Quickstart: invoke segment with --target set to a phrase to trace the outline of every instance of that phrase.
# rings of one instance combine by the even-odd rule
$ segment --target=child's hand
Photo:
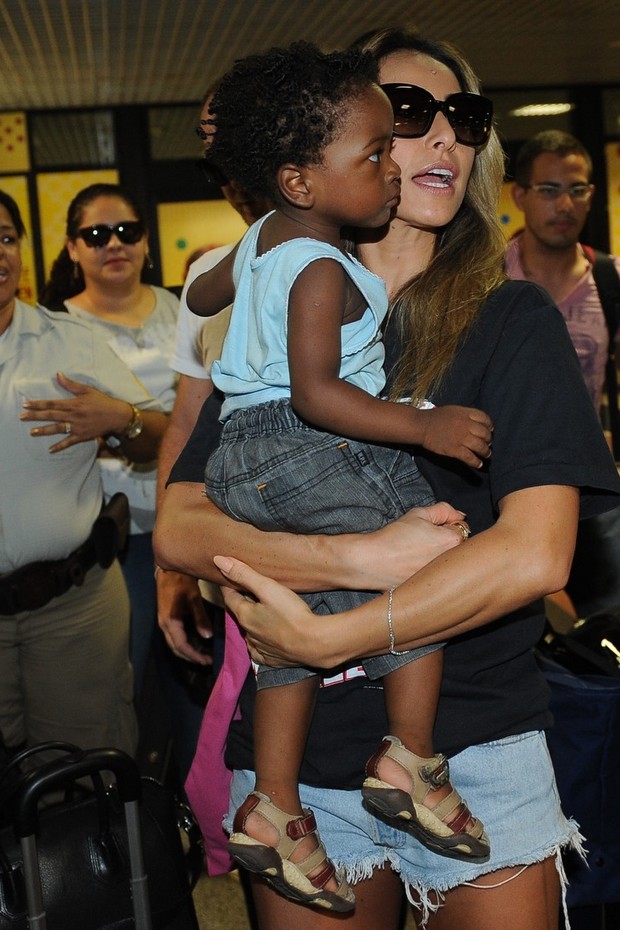
[[[458,459],[475,468],[481,468],[485,460],[490,457],[493,431],[492,421],[488,415],[480,410],[452,405],[452,406],[435,407],[429,410],[419,411],[419,418],[423,431],[422,446],[429,451]]]

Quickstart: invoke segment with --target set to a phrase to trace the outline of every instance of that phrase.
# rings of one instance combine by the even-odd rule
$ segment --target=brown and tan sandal
[[[255,790],[246,799],[235,814],[232,833],[228,845],[228,851],[235,861],[250,871],[260,875],[274,887],[288,898],[301,903],[343,913],[353,910],[355,903],[355,897],[347,882],[327,857],[325,849],[319,839],[314,814],[306,808],[301,816],[291,816],[274,805],[270,798]],[[269,846],[247,835],[245,826],[249,813],[257,813],[274,826],[279,835],[277,847]],[[317,833],[317,848],[301,861],[292,862],[289,857],[304,838],[312,834]],[[337,882],[337,890],[331,891],[325,887],[332,878]],[[317,869],[323,862],[325,867]],[[308,876],[316,870],[316,875]]]
[[[433,809],[424,805],[429,793],[449,783],[449,766],[447,758],[440,753],[426,760],[407,750],[397,737],[386,736],[381,746],[368,762],[366,768],[367,777],[363,783],[362,794],[367,805],[375,812],[390,820],[395,820],[430,850],[440,855],[465,861],[483,862],[489,859],[490,845],[482,823],[472,815],[466,804],[454,788]],[[378,772],[379,762],[387,757],[401,766],[410,776],[412,781],[411,792],[404,791],[380,779]]]

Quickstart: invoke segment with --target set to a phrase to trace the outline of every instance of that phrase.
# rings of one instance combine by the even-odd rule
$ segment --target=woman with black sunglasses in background
[[[39,302],[50,310],[65,311],[93,326],[167,413],[173,408],[177,375],[169,367],[174,345],[179,303],[169,290],[142,282],[143,269],[150,264],[147,229],[139,206],[128,191],[115,184],[94,184],[80,191],[70,203],[67,214],[65,245],[52,268]],[[53,422],[48,429],[67,434],[58,445],[59,450],[101,436],[100,464],[106,498],[120,490],[128,496],[132,521],[130,539],[122,564],[130,595],[132,611],[130,654],[134,671],[136,696],[140,692],[157,617],[152,548],[158,449],[169,420],[165,413],[138,414],[129,404],[121,405],[60,377],[60,383],[72,397],[36,411],[40,419]],[[138,437],[151,443],[151,462],[138,465],[132,460],[132,444]]]
[[[385,279],[392,302],[386,340],[393,398],[405,396],[484,409],[494,422],[493,456],[476,474],[451,461],[417,450],[415,458],[438,498],[457,503],[466,513],[473,537],[415,571],[416,537],[406,538],[411,519],[362,538],[266,534],[231,521],[203,499],[202,481],[208,423],[176,467],[161,510],[155,538],[160,564],[217,580],[212,558],[216,556],[220,582],[252,593],[252,598],[229,589],[225,599],[247,632],[254,659],[274,665],[353,666],[320,689],[301,774],[301,802],[313,810],[329,856],[355,886],[356,910],[346,917],[317,914],[285,900],[257,880],[252,888],[262,930],[348,927],[352,930],[395,930],[400,924],[403,883],[423,926],[438,930],[555,930],[559,920],[563,848],[579,845],[578,828],[562,814],[543,732],[550,723],[547,689],[532,653],[545,625],[541,597],[564,586],[572,557],[579,514],[593,514],[617,506],[619,483],[562,319],[543,291],[527,283],[507,282],[502,270],[504,243],[496,212],[504,162],[499,141],[488,125],[475,76],[456,50],[405,31],[384,29],[360,42],[374,54],[395,110],[396,132],[391,155],[401,168],[401,198],[393,219],[378,235],[371,231],[357,246],[362,263]],[[436,747],[450,756],[451,775],[487,829],[491,850],[489,862],[476,864],[436,858],[403,830],[380,822],[361,806],[365,759],[387,730],[380,693],[358,671],[359,657],[417,646],[448,639],[435,735]],[[250,674],[241,694],[239,715],[230,701],[226,761],[233,774],[230,808],[233,812],[252,786],[251,722],[255,684]],[[222,702],[206,715],[201,742],[187,786],[191,802],[212,839],[225,808],[215,806],[213,729],[226,713]],[[302,592],[344,587],[392,592],[342,615],[313,617],[298,597],[266,575]],[[175,629],[168,632],[179,655],[187,647]],[[232,637],[226,645],[226,662],[235,661]],[[406,772],[394,767],[407,792]]]

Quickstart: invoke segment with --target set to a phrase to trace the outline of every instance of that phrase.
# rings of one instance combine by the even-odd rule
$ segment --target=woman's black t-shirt
[[[593,516],[619,505],[620,482],[585,384],[563,319],[544,290],[526,282],[507,282],[488,300],[460,348],[440,391],[430,399],[437,405],[456,404],[483,409],[494,423],[493,453],[488,466],[477,472],[458,462],[416,449],[416,463],[429,481],[438,500],[446,500],[466,513],[473,534],[485,530],[497,519],[499,501],[512,491],[549,484],[581,487],[581,517]],[[545,625],[540,601],[446,643],[443,679],[435,730],[435,749],[452,755],[471,745],[549,726],[548,690],[531,653]],[[381,682],[370,682],[358,668],[324,681],[319,693],[300,778],[301,782],[327,787],[358,788],[363,780],[365,763],[387,731]],[[172,473],[171,480],[201,481],[208,452],[217,442],[217,399],[208,400],[191,440]],[[232,723],[226,761],[232,768],[252,768],[252,738],[253,676],[248,677],[241,700],[241,719]],[[398,349],[392,333],[386,335],[386,371],[390,371]]]

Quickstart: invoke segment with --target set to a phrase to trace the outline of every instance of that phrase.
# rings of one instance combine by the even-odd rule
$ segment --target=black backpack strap
[[[616,460],[620,460],[620,415],[618,401],[618,379],[615,354],[616,344],[616,336],[620,322],[620,277],[613,260],[609,255],[594,249],[584,247],[587,256],[592,262],[592,274],[597,288],[609,335],[609,345],[605,371],[606,390],[608,399],[609,425],[612,436],[613,451]]]

